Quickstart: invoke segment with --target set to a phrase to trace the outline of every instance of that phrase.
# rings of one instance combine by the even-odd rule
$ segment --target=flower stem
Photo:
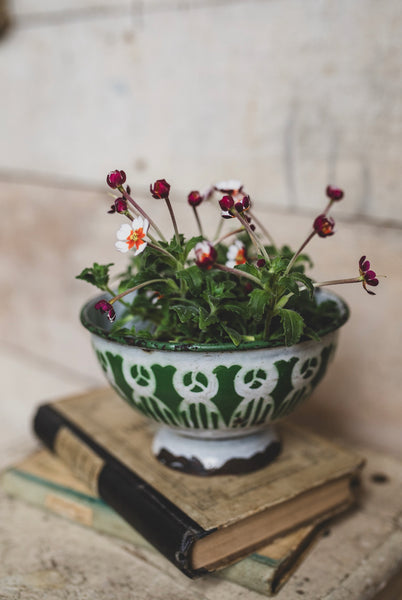
[[[176,220],[172,206],[169,197],[165,198],[165,199],[170,215],[173,225],[177,244],[180,245],[180,238]]]
[[[263,245],[259,241],[257,237],[254,233],[249,224],[239,212],[234,208],[233,213],[238,219],[240,221],[247,231],[257,251],[257,255],[259,251],[263,256],[268,264],[272,263]]]
[[[195,206],[192,206],[199,231],[200,235],[203,236],[204,236],[201,223],[197,209]]]
[[[129,195],[122,185],[118,189],[123,195],[126,200],[131,203],[138,212],[146,219],[147,219],[150,224],[163,241],[167,241],[165,237],[161,231],[155,223],[130,195]]]
[[[287,275],[290,271],[294,264],[296,260],[302,251],[314,236],[316,232],[317,231],[313,230],[294,255],[289,263],[284,275]]]
[[[111,296],[112,298],[114,295],[114,293],[112,289],[107,286],[105,289]],[[123,305],[127,308],[131,307],[130,306],[128,303],[122,300],[120,300]]]
[[[272,311],[270,310],[268,310],[265,322],[263,335],[263,339],[266,340],[268,339],[270,332],[270,327],[272,319]]]
[[[249,213],[251,217],[264,234],[270,243],[274,248],[277,252],[277,246],[274,241],[272,237],[268,231],[262,223],[255,215],[250,209]]]
[[[312,284],[314,287],[318,287],[325,286],[343,284],[355,283],[362,282],[364,278],[360,277],[354,277],[356,278],[343,279],[326,281]]]
[[[144,282],[133,287],[119,294],[110,300],[109,301],[110,304],[112,304],[130,293],[131,293],[148,285],[159,282],[165,282],[165,279],[155,279]]]
[[[224,220],[225,219],[221,218],[218,225],[214,238],[215,239],[219,237],[223,226]]]
[[[220,243],[225,239],[233,235],[235,235],[244,231],[244,226],[233,231],[227,233],[222,236],[217,240],[213,242],[213,244],[214,246]]]
[[[323,213],[322,213],[325,217],[329,211],[334,201],[331,198],[327,205]]]
[[[180,262],[169,252],[160,246],[156,243],[152,243],[148,242],[148,245],[153,248],[159,251],[175,261],[175,262],[181,266]]]
[[[222,265],[218,263],[214,263],[214,267],[222,271],[227,273],[232,274],[241,278],[246,278],[252,281],[262,287],[264,287],[263,286],[260,280],[256,277],[250,274],[240,270],[229,267],[225,266],[227,265]]]

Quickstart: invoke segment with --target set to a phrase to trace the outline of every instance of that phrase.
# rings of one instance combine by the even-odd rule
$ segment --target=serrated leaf
[[[312,280],[307,276],[302,273],[298,272],[291,272],[288,277],[292,278],[294,281],[298,281],[302,283],[307,289],[309,293],[310,298],[312,298],[314,293],[314,286]]]
[[[107,290],[108,285],[109,281],[109,268],[115,263],[110,263],[105,265],[101,265],[95,262],[92,267],[83,269],[83,271],[75,278],[86,281],[91,284],[104,291]]]
[[[247,307],[249,315],[253,315],[254,320],[261,320],[263,316],[268,303],[269,303],[271,297],[270,293],[265,290],[261,289],[254,289],[249,296],[249,302]]]
[[[254,276],[260,279],[261,275],[260,268],[259,270],[256,266],[246,262],[246,263],[241,264],[234,267],[237,270],[239,270]]]
[[[283,288],[286,290],[291,290],[289,291],[293,293],[291,294],[299,295],[300,291],[299,287],[295,279],[289,274],[280,278],[278,284]]]
[[[218,321],[217,317],[213,314],[209,313],[204,309],[200,306],[199,315],[199,327],[201,331],[205,331],[210,325],[213,325],[218,322]]]
[[[278,311],[283,326],[285,338],[285,344],[288,346],[295,344],[299,341],[303,332],[304,326],[304,321],[302,317],[297,312],[287,309],[283,308]]]
[[[177,313],[179,320],[183,323],[187,322],[196,318],[198,319],[199,310],[197,306],[192,305],[182,304],[177,304],[169,307]]]
[[[198,294],[203,282],[203,275],[200,268],[195,265],[187,268],[179,271],[176,274],[178,278],[184,280],[192,294],[196,295]]]
[[[226,311],[224,312],[229,312],[241,315],[244,315],[244,306],[241,306],[228,303],[223,303],[220,309]]]

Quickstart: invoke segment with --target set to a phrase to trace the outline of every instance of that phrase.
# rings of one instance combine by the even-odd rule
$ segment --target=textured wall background
[[[14,27],[1,47],[2,101],[7,110],[1,122],[0,163],[2,169],[30,171],[48,177],[64,177],[99,185],[105,173],[116,165],[135,176],[141,185],[165,173],[180,190],[236,174],[264,202],[282,206],[316,207],[326,182],[339,180],[348,191],[348,203],[341,208],[348,214],[364,214],[402,223],[399,170],[402,128],[402,67],[401,54],[402,4],[396,0],[319,1],[315,0],[155,0],[110,2],[91,0],[13,0]]]
[[[372,299],[358,285],[339,289],[352,306],[352,318],[343,335],[335,365],[316,395],[297,416],[318,429],[402,453],[401,365],[402,229],[401,177],[402,131],[402,4],[397,0],[303,0],[159,0],[106,2],[98,0],[10,0],[11,27],[0,40],[0,159],[1,247],[0,366],[5,392],[2,413],[10,443],[18,448],[27,439],[30,415],[37,402],[103,382],[92,357],[88,339],[77,320],[78,307],[92,291],[73,276],[93,261],[120,261],[112,249],[117,221],[104,215],[109,203],[104,182],[106,172],[117,167],[127,171],[131,185],[142,194],[155,178],[164,177],[172,184],[181,224],[193,226],[184,198],[189,190],[230,176],[242,179],[278,240],[297,244],[303,239],[323,201],[325,184],[332,182],[346,189],[346,199],[337,207],[338,234],[327,240],[313,240],[316,279],[355,276],[358,257],[366,253],[379,273],[387,275]],[[154,217],[167,221],[162,205],[153,206]]]

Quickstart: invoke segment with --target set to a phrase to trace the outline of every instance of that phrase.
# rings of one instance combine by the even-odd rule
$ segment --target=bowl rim
[[[303,344],[315,342],[312,340],[304,340],[292,346],[287,346],[278,341],[252,341],[240,343],[238,347],[229,342],[217,344],[188,343],[178,342],[168,342],[125,336],[110,335],[109,331],[95,323],[91,317],[90,313],[94,308],[94,304],[101,299],[105,299],[105,293],[92,298],[85,303],[80,312],[80,320],[83,326],[93,334],[105,340],[126,346],[140,348],[146,350],[156,350],[182,352],[188,351],[193,352],[221,352],[226,351],[236,352],[248,350],[276,348],[288,349]],[[340,309],[340,316],[332,322],[331,325],[319,331],[320,340],[315,343],[320,343],[323,337],[338,330],[349,319],[350,313],[349,307],[342,297],[331,291],[317,288],[316,292],[336,301]]]

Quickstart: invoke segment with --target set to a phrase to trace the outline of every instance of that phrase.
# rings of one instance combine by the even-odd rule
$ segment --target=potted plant
[[[170,185],[162,178],[149,187],[154,201],[165,201],[175,234],[169,241],[147,211],[132,196],[123,171],[117,170],[108,174],[107,183],[117,193],[109,212],[124,218],[117,232],[116,249],[129,257],[127,267],[113,286],[109,282],[110,264],[85,268],[78,277],[98,287],[103,293],[82,307],[81,322],[92,333],[92,342],[100,364],[115,391],[134,408],[161,425],[153,440],[153,451],[159,460],[170,467],[202,475],[250,471],[266,464],[280,452],[280,440],[271,424],[287,415],[310,394],[322,379],[335,351],[339,329],[347,320],[349,312],[344,300],[322,288],[336,284],[360,282],[369,294],[374,294],[367,286],[378,286],[378,279],[364,256],[360,259],[358,275],[352,278],[317,283],[305,273],[311,262],[304,249],[313,236],[328,237],[334,233],[334,220],[329,214],[331,207],[343,198],[343,190],[328,185],[326,209],[314,220],[310,234],[295,252],[286,245],[279,247],[251,207],[251,200],[239,181],[227,181],[211,186],[205,192],[191,191],[188,197],[200,234],[187,240],[179,230],[170,198]],[[220,212],[217,232],[211,238],[203,232],[199,209],[205,202],[215,202]]]

